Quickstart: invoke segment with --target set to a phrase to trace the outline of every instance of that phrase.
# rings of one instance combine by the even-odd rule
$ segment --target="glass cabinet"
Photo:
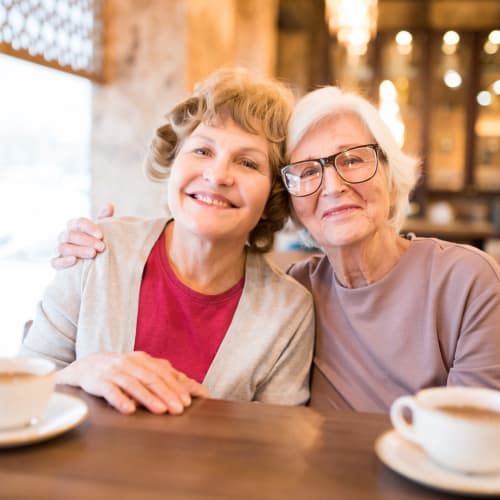
[[[345,88],[353,88],[372,98],[397,139],[407,153],[422,156],[424,174],[421,189],[429,194],[500,193],[500,31],[484,32],[415,30],[411,31],[379,32],[366,54],[360,57],[355,65],[349,65],[342,48],[332,41],[330,51],[331,81]]]
[[[474,160],[474,183],[477,190],[482,191],[500,191],[500,31],[496,30],[486,35],[482,35],[479,40],[480,49],[479,64],[479,83],[475,99],[476,112],[474,132],[476,138]]]
[[[430,63],[429,116],[429,126],[428,130],[429,146],[427,165],[427,188],[431,190],[454,191],[460,191],[465,188],[466,174],[466,149],[467,145],[466,132],[467,128],[468,98],[471,87],[472,73],[470,67],[472,48],[472,38],[470,34],[449,31],[442,33],[434,33],[431,39]]]

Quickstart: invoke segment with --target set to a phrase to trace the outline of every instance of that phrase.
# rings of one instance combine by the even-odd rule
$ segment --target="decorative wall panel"
[[[102,0],[0,0],[0,51],[16,56],[85,76],[98,79],[102,72]]]

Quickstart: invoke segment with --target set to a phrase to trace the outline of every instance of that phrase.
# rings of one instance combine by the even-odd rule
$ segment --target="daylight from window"
[[[0,305],[0,356],[14,355],[20,346],[24,322],[34,317],[36,304],[53,275],[49,262],[55,253],[56,240],[67,219],[80,215],[88,215],[90,211],[89,193],[90,185],[89,155],[91,83],[84,79],[0,54]]]

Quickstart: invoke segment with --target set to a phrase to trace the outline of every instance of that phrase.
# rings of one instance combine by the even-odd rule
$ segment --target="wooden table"
[[[181,416],[155,416],[140,409],[134,416],[122,416],[101,400],[75,390],[70,391],[85,400],[90,408],[90,417],[82,425],[57,438],[31,446],[0,450],[0,498],[5,499],[185,499],[385,499],[422,499],[443,498],[443,494],[418,486],[387,469],[377,458],[373,450],[375,438],[390,426],[387,416],[332,411],[321,415],[308,408],[283,407],[256,403],[198,400]]]

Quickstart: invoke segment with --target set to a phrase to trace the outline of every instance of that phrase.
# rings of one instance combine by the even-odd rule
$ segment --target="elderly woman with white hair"
[[[355,94],[346,93],[334,87],[326,87],[309,93],[297,105],[290,121],[287,150],[290,163],[281,169],[296,220],[325,254],[294,265],[288,272],[310,290],[314,295],[317,328],[314,366],[312,377],[311,405],[322,408],[333,407],[369,411],[387,411],[395,398],[405,393],[412,393],[424,387],[443,385],[477,385],[500,389],[500,271],[496,263],[486,254],[472,247],[431,238],[403,237],[400,233],[410,193],[418,180],[418,161],[402,152],[375,108],[366,100]]]
[[[293,265],[287,272],[312,291],[315,303],[316,323],[316,344],[311,386],[311,406],[318,408],[340,408],[361,411],[387,412],[394,398],[429,386],[462,385],[500,388],[500,269],[488,255],[472,247],[431,238],[407,237],[399,235],[410,194],[418,179],[418,161],[402,152],[375,108],[363,98],[334,87],[326,87],[309,93],[298,102],[289,124],[288,149],[289,163],[280,170],[290,196],[295,220],[305,231],[309,240],[325,252]],[[54,263],[64,268],[69,255],[84,257],[89,250],[74,245],[98,245],[103,243],[77,231],[69,241],[60,243],[61,258]],[[88,221],[80,229],[89,233],[99,229]]]

